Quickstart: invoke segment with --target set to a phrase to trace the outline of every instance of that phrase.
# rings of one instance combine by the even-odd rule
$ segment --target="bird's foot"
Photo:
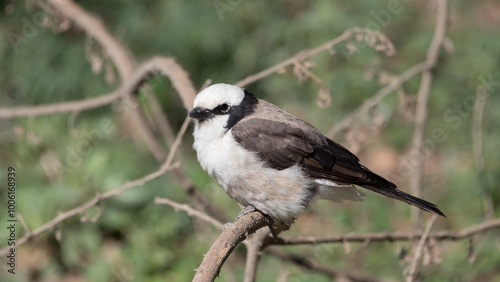
[[[275,242],[278,243],[278,238],[273,226],[274,220],[270,217],[268,215],[262,213],[268,220],[269,222],[268,226]],[[250,205],[242,209],[238,215],[235,220],[236,221],[245,215],[251,212],[257,211],[257,210],[254,206]],[[223,228],[225,229],[226,228],[234,226],[232,223],[226,223]]]
[[[279,243],[277,235],[275,231],[272,222],[273,224],[272,220],[268,226],[270,230],[272,236],[275,242],[275,243]]]
[[[245,215],[249,213],[257,210],[254,206],[250,205],[242,209],[238,215],[235,220],[236,221]]]

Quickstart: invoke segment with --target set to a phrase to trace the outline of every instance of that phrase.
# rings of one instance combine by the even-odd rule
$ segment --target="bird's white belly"
[[[214,140],[196,140],[194,146],[197,152],[199,161],[203,169],[216,179],[221,187],[234,199],[244,206],[252,205],[257,209],[273,218],[286,222],[290,221],[309,207],[316,199],[317,186],[310,180],[306,178],[297,165],[283,170],[278,170],[266,167],[257,155],[244,149],[235,142],[230,132],[221,138]]]

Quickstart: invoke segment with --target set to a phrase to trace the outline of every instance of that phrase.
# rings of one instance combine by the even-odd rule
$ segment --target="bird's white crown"
[[[231,106],[235,106],[239,105],[243,101],[245,94],[243,89],[239,87],[233,85],[221,83],[212,85],[206,88],[197,95],[194,101],[194,107],[198,107],[208,109],[212,109],[222,104],[227,104]]]

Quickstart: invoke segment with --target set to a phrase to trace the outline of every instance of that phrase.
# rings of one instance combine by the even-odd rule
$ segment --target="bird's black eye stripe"
[[[213,109],[213,113],[216,114],[220,115],[228,113],[231,109],[231,107],[227,104],[222,104]]]

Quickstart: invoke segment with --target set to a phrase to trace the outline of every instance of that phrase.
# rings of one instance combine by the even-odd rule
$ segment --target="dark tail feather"
[[[437,207],[435,204],[428,202],[424,200],[401,191],[397,189],[395,185],[391,182],[386,180],[379,176],[379,181],[383,180],[385,183],[378,187],[367,185],[361,185],[362,187],[370,190],[384,195],[388,197],[402,201],[406,203],[417,207],[423,210],[440,215],[446,217]]]
[[[392,196],[388,196],[399,200],[400,200],[409,204],[417,207],[423,210],[427,211],[446,217],[437,207],[435,204],[431,203],[419,198],[403,192],[399,190],[395,189],[394,191],[391,191]]]

